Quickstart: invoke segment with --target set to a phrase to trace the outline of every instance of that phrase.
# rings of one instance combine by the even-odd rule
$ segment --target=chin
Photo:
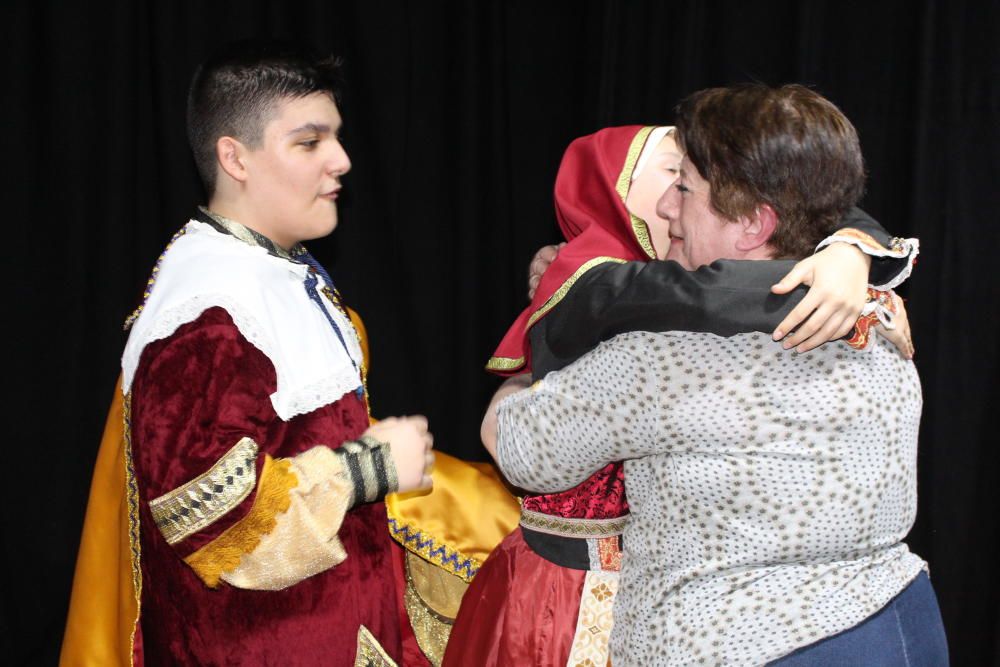
[[[331,219],[327,219],[310,227],[310,238],[306,240],[313,240],[325,237],[331,234],[338,227],[338,221],[336,216]]]

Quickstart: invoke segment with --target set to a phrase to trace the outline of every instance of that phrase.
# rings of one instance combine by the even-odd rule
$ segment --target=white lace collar
[[[215,230],[207,224],[192,219],[161,260],[153,289],[132,329],[122,358],[123,392],[128,393],[143,351],[149,343],[168,337],[182,325],[195,320],[208,308],[224,307],[243,336],[271,361],[277,374],[277,390],[269,397],[276,412],[284,421],[333,402],[361,386],[362,351],[352,324],[336,307],[325,301],[324,306],[345,336],[346,351],[315,302],[310,300],[303,286],[309,267],[271,255],[267,251]]]

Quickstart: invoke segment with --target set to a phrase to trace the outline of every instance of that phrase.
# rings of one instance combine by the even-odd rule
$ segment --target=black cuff
[[[350,504],[351,508],[363,503],[369,503],[381,500],[387,495],[398,490],[398,479],[388,443],[381,442],[369,436],[362,436],[359,440],[346,442],[333,453],[340,456],[352,482],[353,496]]]

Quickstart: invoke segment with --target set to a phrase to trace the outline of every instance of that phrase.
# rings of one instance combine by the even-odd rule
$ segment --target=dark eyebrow
[[[313,123],[308,123],[293,129],[286,134],[287,137],[297,133],[304,132],[312,132],[318,134],[324,134],[329,133],[331,129],[329,125]]]

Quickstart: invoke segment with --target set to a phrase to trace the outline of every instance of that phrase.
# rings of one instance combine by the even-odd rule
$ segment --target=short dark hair
[[[751,213],[756,206],[766,202],[777,212],[780,222],[769,242],[776,258],[799,258],[807,256],[861,197],[866,176],[856,129],[834,104],[809,88],[796,84],[775,88],[756,83],[701,90],[684,99],[677,107],[678,142],[690,160],[711,186],[711,204],[722,217],[732,220]]]
[[[195,162],[209,198],[215,193],[216,161],[215,146],[220,137],[231,136],[252,148],[258,147],[263,137],[263,131],[278,101],[287,98],[300,98],[315,93],[325,93],[336,101],[339,79],[339,59],[330,57],[321,59],[307,51],[282,42],[243,41],[231,44],[198,67],[192,79],[187,102],[187,133]]]

